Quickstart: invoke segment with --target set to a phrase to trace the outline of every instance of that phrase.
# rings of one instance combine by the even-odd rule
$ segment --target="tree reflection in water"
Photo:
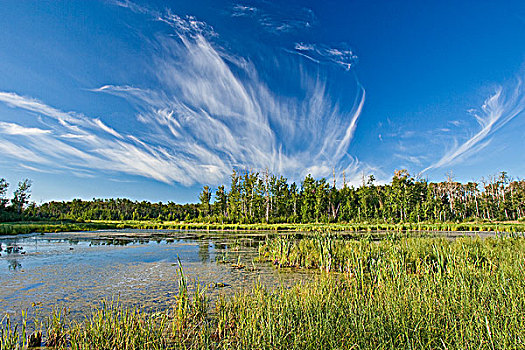
[[[8,259],[8,268],[11,270],[17,270],[22,268],[22,266],[20,262],[16,259]]]

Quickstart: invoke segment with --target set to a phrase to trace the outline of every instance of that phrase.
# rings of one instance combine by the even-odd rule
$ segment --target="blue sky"
[[[525,4],[521,1],[402,1],[109,1],[3,1],[0,12],[0,175],[13,184],[25,177],[34,180],[33,199],[37,202],[77,198],[126,197],[139,200],[193,202],[203,184],[227,184],[232,169],[268,170],[298,181],[307,174],[331,179],[334,168],[340,184],[343,171],[348,182],[358,185],[363,175],[374,174],[379,181],[388,182],[395,169],[404,168],[427,179],[441,181],[449,171],[460,181],[478,180],[503,170],[517,178],[525,176],[525,86]]]

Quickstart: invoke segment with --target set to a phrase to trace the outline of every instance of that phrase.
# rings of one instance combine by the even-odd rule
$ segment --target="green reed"
[[[41,233],[86,231],[117,228],[116,224],[100,222],[88,223],[62,222],[20,222],[18,223],[0,223],[0,235],[10,235],[34,233],[36,232]]]
[[[268,224],[264,223],[254,224],[192,223],[162,221],[106,221],[72,222],[42,221],[35,222],[0,223],[0,235],[25,234],[35,232],[52,232],[83,231],[103,229],[162,229],[185,230],[198,230],[207,231],[211,230],[228,231],[261,231],[314,233],[320,230],[336,232],[344,232],[361,236],[365,233],[380,233],[384,231],[398,232],[415,231],[439,231],[444,232],[449,231],[472,232],[499,232],[508,233],[518,236],[523,236],[525,231],[525,224],[521,223],[503,222],[498,223],[484,222],[444,223],[378,223],[371,222],[355,223],[311,223],[307,224],[291,223]]]
[[[258,288],[248,294],[236,297],[229,303],[240,309],[256,308],[259,312],[246,312],[239,321],[243,346],[263,348],[270,348],[271,342],[283,342],[277,347],[306,348],[441,348],[445,349],[494,348],[525,348],[525,240],[516,238],[481,239],[464,238],[453,241],[439,238],[387,240],[378,242],[363,241],[353,242],[338,240],[331,237],[317,237],[294,241],[287,256],[282,255],[279,240],[269,242],[262,249],[262,254],[278,260],[280,266],[310,267],[343,272],[329,275],[321,275],[316,282],[273,293]],[[243,307],[247,300],[254,302],[251,306]]]
[[[298,284],[290,288],[283,287],[272,290],[257,284],[229,297],[221,297],[212,307],[205,297],[205,292],[197,289],[190,294],[180,263],[178,267],[179,277],[179,293],[169,310],[150,314],[140,309],[127,309],[116,303],[104,304],[80,321],[69,321],[66,314],[54,313],[48,323],[43,341],[58,348],[89,349],[378,349],[525,349],[525,238],[461,238],[453,241],[442,238],[413,238],[394,236],[381,242],[368,239],[357,241],[343,240],[333,234],[320,233],[316,236],[295,240],[282,237],[270,240],[261,249],[261,257],[270,259],[280,267],[311,268],[320,270],[311,282]],[[24,338],[21,331],[3,322],[0,340],[1,349],[16,349]]]

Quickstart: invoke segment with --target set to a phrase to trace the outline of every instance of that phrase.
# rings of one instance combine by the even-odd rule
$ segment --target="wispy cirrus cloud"
[[[233,6],[231,12],[231,17],[246,17],[255,19],[260,26],[268,32],[276,34],[287,33],[311,28],[318,22],[314,13],[311,9],[304,7],[299,7],[283,6],[282,4],[276,5],[270,2],[257,1],[249,3],[238,3]]]
[[[27,127],[14,123],[0,122],[0,151],[5,155],[31,164],[45,165],[49,169],[68,169],[78,172],[85,171],[98,171],[119,172],[151,178],[166,183],[177,182],[188,185],[193,183],[198,174],[216,180],[225,174],[215,174],[212,169],[200,164],[193,164],[193,175],[188,174],[189,170],[176,155],[160,147],[148,144],[133,135],[122,135],[95,118],[90,118],[81,114],[61,111],[35,99],[9,93],[0,92],[0,100],[12,107],[36,113],[46,118],[46,129]]]
[[[236,167],[272,170],[293,177],[302,176],[309,172],[317,176],[330,176],[334,167],[340,174],[344,169],[348,175],[363,165],[347,153],[365,102],[365,89],[356,81],[355,103],[348,108],[343,108],[332,98],[327,77],[322,76],[317,63],[311,72],[305,67],[312,63],[295,58],[297,87],[300,91],[301,99],[286,97],[274,91],[260,78],[257,67],[249,57],[236,56],[215,45],[202,29],[203,25],[192,25],[186,22],[195,20],[169,14],[170,20],[162,20],[174,29],[176,37],[158,36],[152,51],[157,52],[152,61],[152,69],[159,84],[155,90],[127,86],[105,85],[93,91],[121,96],[133,104],[138,111],[137,119],[155,135],[154,142],[179,153],[181,157],[208,164],[225,173]],[[339,51],[330,51],[326,48],[323,52],[338,57]],[[339,61],[326,59],[335,66],[341,66]]]
[[[259,11],[259,9],[253,6],[249,6],[238,4],[237,4],[233,6],[231,15],[234,17],[249,17],[257,15]]]
[[[498,87],[493,95],[487,98],[479,110],[477,109],[470,110],[470,112],[477,122],[480,128],[477,132],[465,141],[461,143],[454,139],[454,147],[446,153],[436,162],[424,169],[421,173],[425,172],[432,169],[441,168],[455,164],[469,157],[485,148],[490,142],[493,134],[519,115],[525,110],[525,92],[520,78],[514,86],[506,88],[502,86]],[[459,121],[452,121],[452,125],[459,125]]]
[[[48,134],[52,131],[36,128],[32,128],[24,127],[20,125],[12,123],[2,122],[0,120],[0,133],[8,135],[26,135],[24,136],[37,135]]]
[[[356,62],[357,64],[358,57],[348,45],[342,44],[336,47],[324,45],[300,42],[295,44],[294,51],[289,51],[302,56],[316,63],[332,63],[340,66],[349,71]]]
[[[77,133],[77,136],[86,135],[80,126],[98,129],[117,137],[121,137],[116,131],[105,124],[98,118],[91,119],[80,114],[71,112],[67,113],[47,105],[44,103],[36,99],[22,96],[12,92],[0,92],[0,102],[3,102],[9,106],[22,109],[52,118],[65,128],[74,133]],[[23,131],[27,133],[33,129]]]
[[[213,41],[218,35],[211,26],[191,16],[179,16],[168,10],[164,12],[153,11],[129,1],[116,1],[116,5],[167,25],[170,31],[149,38],[143,43],[145,52],[152,58],[145,65],[154,84],[144,87],[108,83],[90,91],[118,96],[129,102],[137,112],[133,119],[141,124],[130,135],[112,127],[101,118],[93,118],[77,112],[64,112],[39,100],[11,92],[0,92],[0,103],[38,115],[45,127],[38,128],[9,123],[0,124],[0,152],[24,162],[25,166],[46,171],[51,169],[89,176],[98,170],[141,176],[163,182],[190,185],[197,183],[222,184],[234,168],[261,170],[266,169],[296,179],[310,173],[317,177],[330,177],[334,169],[339,176],[344,171],[348,180],[358,179],[360,173],[370,168],[348,153],[366,98],[365,90],[348,70],[357,57],[341,49],[317,45],[302,56],[281,50],[272,57],[272,67],[262,67],[260,62],[250,56],[231,52]],[[349,104],[336,97],[327,72],[327,66],[349,76],[355,94],[343,98],[354,102]],[[263,78],[269,69],[272,76],[291,75],[286,81],[286,91],[280,91],[282,81],[273,82]],[[318,55],[318,63],[305,58]]]
[[[147,14],[151,14],[153,10],[150,9],[144,6],[142,6],[134,2],[127,0],[108,0],[108,2],[117,6],[121,7],[126,8],[136,13]]]

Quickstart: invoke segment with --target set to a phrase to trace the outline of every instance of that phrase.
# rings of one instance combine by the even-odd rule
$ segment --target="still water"
[[[207,295],[212,299],[249,287],[258,282],[270,288],[312,278],[312,273],[301,271],[291,272],[280,272],[269,263],[257,263],[258,247],[269,235],[265,233],[249,234],[237,234],[218,232],[139,230],[120,230],[73,233],[35,234],[19,236],[0,236],[0,315],[9,314],[13,320],[20,319],[21,311],[27,311],[29,316],[46,315],[54,308],[64,308],[73,315],[79,315],[100,304],[102,300],[118,300],[126,306],[136,306],[153,310],[168,308],[178,291],[178,259],[180,259],[189,286],[206,288]],[[244,268],[236,268],[238,263]]]

